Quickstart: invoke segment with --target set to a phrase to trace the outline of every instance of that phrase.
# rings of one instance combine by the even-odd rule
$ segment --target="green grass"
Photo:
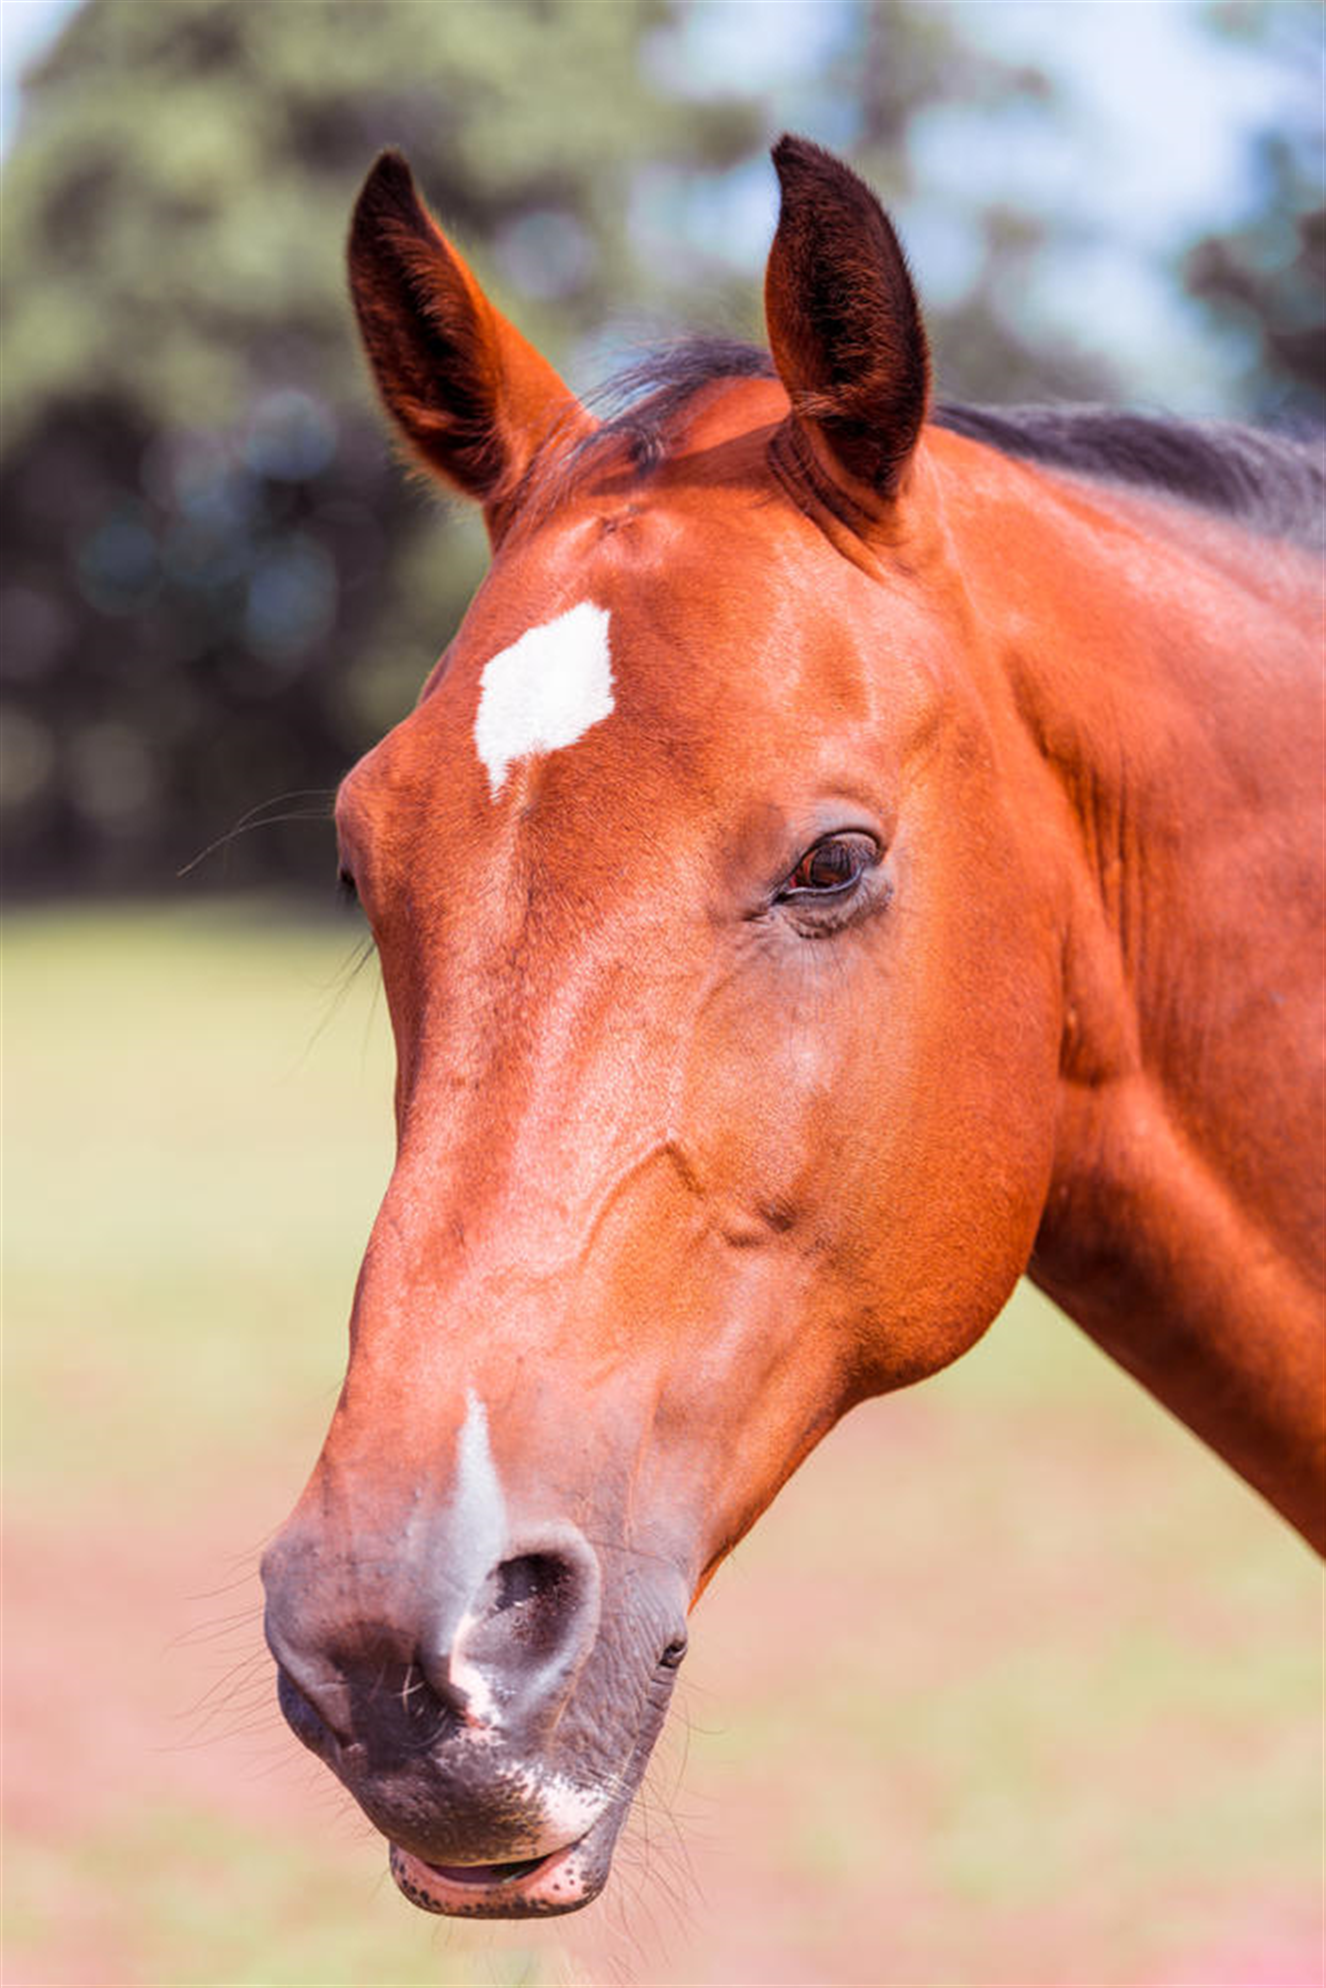
[[[259,1449],[329,1412],[343,1361],[344,1327],[357,1263],[390,1163],[390,1044],[374,961],[351,976],[358,941],[354,926],[304,924],[274,908],[13,918],[6,931],[8,1472],[10,1496],[75,1509],[113,1474],[126,1493],[233,1458],[236,1439]]]
[[[69,1845],[49,1840],[20,1846],[7,1857],[6,1887],[11,1907],[6,1948],[22,1953],[49,1951],[55,1934],[86,1913],[88,1935],[111,1981],[202,1988],[398,1988],[549,1988],[565,1974],[517,1933],[505,1944],[477,1940],[470,1930],[406,1913],[378,1862],[339,1844],[330,1861],[340,1882],[339,1911],[328,1913],[328,1855],[324,1847],[293,1840],[275,1857],[269,1839],[199,1807],[160,1806],[123,1826],[82,1837],[71,1865]],[[7,1972],[4,1979],[17,1988],[19,1977]]]
[[[16,1830],[7,1863],[8,1980],[167,1988],[538,1982],[620,1975],[645,1982],[874,1981],[929,1988],[1042,1982],[1055,1988],[1288,1988],[1321,1920],[1321,1648],[1319,1579],[1303,1548],[1252,1495],[1032,1292],[1022,1292],[979,1347],[935,1382],[856,1412],[797,1476],[705,1598],[683,1682],[691,1758],[675,1795],[653,1798],[654,1864],[666,1882],[678,1833],[703,1881],[678,1914],[651,1892],[629,1847],[607,1905],[580,1931],[514,1929],[494,1937],[425,1920],[398,1901],[367,1828],[265,1800],[266,1783],[203,1753],[196,1779],[134,1737],[153,1710],[155,1651],[132,1612],[174,1582],[194,1534],[214,1541],[232,1503],[278,1522],[314,1457],[339,1383],[353,1277],[390,1163],[391,1048],[373,961],[347,981],[356,928],[251,905],[13,916],[5,933],[6,1490],[10,1536],[77,1552],[105,1540],[112,1607],[124,1566],[125,1681],[73,1678],[69,1745],[88,1748],[87,1775],[125,1776],[91,1803],[77,1773]],[[91,1743],[119,1718],[126,1736],[104,1755]]]

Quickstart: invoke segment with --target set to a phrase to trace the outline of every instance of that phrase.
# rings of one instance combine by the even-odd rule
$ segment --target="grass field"
[[[373,962],[346,980],[356,932],[254,903],[167,911],[23,915],[6,928],[6,1982],[10,1988],[552,1983],[874,1983],[917,1988],[1303,1988],[1322,1979],[1322,1612],[1317,1563],[1266,1509],[1033,1294],[1021,1294],[981,1347],[935,1383],[856,1412],[805,1467],[700,1608],[675,1720],[604,1902],[547,1929],[460,1929],[416,1915],[385,1880],[382,1846],[277,1723],[257,1623],[256,1552],[300,1490],[335,1396],[356,1262],[390,1161],[390,1057]]]

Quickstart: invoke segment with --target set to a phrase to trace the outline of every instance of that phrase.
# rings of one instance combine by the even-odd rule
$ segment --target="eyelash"
[[[879,860],[880,852],[874,838],[858,831],[842,831],[823,836],[803,854],[777,893],[777,902],[807,904],[824,904],[843,899],[854,893],[869,869]],[[801,882],[803,872],[809,872],[817,858],[830,858],[846,856],[849,873],[833,881],[817,885],[807,877]]]

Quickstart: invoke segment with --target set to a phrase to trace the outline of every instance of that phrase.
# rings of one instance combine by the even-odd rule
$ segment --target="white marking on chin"
[[[538,1804],[542,1812],[541,1840],[547,1841],[550,1849],[579,1841],[607,1808],[607,1799],[602,1795],[591,1795],[556,1772],[532,1766],[518,1771],[514,1780],[526,1796]]]
[[[474,730],[476,750],[486,769],[493,798],[499,794],[512,764],[532,753],[553,751],[572,744],[614,711],[608,610],[584,601],[553,620],[533,628],[489,660],[483,671]]]

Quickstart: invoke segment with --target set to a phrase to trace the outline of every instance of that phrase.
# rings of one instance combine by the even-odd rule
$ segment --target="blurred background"
[[[1322,415],[1326,386],[1321,13],[1314,5],[880,5],[861,0],[643,0],[341,5],[315,0],[92,0],[80,7],[6,3],[5,39],[51,30],[6,102],[2,401],[4,835],[9,888],[19,895],[164,891],[183,865],[253,809],[286,818],[232,840],[191,886],[324,885],[331,857],[318,803],[354,757],[405,709],[459,616],[481,566],[481,536],[468,518],[445,522],[393,466],[352,340],[341,265],[347,214],[368,162],[386,141],[404,147],[433,203],[517,320],[583,390],[651,332],[717,325],[760,337],[759,283],[775,211],[767,143],[788,126],[848,153],[894,208],[920,280],[948,398],[1119,398],[1185,413],[1287,421]]]
[[[1326,413],[1325,18],[1315,2],[710,0],[2,0],[3,290],[0,294],[0,811],[5,882],[9,1848],[6,1982],[808,1981],[1293,1988],[1321,1980],[1321,1587],[1303,1548],[1031,1293],[949,1377],[860,1413],[814,1458],[706,1601],[685,1697],[691,1760],[659,1767],[613,1899],[568,1930],[475,1935],[431,1925],[382,1888],[379,1850],[271,1720],[252,1572],[258,1542],[296,1495],[334,1398],[354,1267],[390,1162],[390,1059],[372,961],[332,911],[331,791],[352,760],[408,707],[483,569],[482,531],[402,478],[353,344],[341,255],[351,202],[376,150],[396,143],[497,298],[581,391],[670,331],[708,327],[760,338],[759,288],[776,206],[767,145],[789,127],[843,151],[885,196],[911,253],[947,399],[1091,399],[1305,427]]]

